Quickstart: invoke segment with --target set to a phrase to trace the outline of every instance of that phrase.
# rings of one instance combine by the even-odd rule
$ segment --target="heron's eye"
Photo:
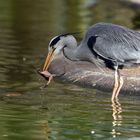
[[[50,51],[51,50],[55,50],[57,48],[54,46],[48,46],[48,50]]]

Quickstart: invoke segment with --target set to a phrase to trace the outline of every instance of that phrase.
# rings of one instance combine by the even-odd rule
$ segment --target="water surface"
[[[110,22],[123,25],[138,30],[140,29],[140,13],[139,8],[133,4],[112,0],[105,1],[101,0],[94,1],[72,0],[45,0],[47,1],[39,0],[7,0],[3,1],[1,0],[0,5],[0,74],[0,140],[20,140],[18,139],[26,140],[75,140],[108,139],[132,139],[136,140],[140,139],[140,105],[139,96],[134,96],[127,93],[120,94],[120,101],[113,104],[110,102],[111,92],[108,93],[70,84],[53,81],[48,88],[42,88],[46,81],[36,73],[37,69],[41,68],[44,62],[45,57],[47,53],[47,45],[50,39],[57,34],[71,32],[80,31],[84,32],[76,36],[78,40],[81,40],[84,33],[89,26],[97,22]]]

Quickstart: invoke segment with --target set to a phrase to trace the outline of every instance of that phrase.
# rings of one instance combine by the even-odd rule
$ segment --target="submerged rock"
[[[55,75],[56,80],[58,78],[62,80],[62,81],[69,82],[76,84],[79,84],[85,87],[91,87],[102,90],[111,92],[113,88],[114,80],[114,71],[107,68],[100,68],[95,65],[92,63],[84,61],[71,61],[66,58],[63,56],[58,56],[58,57],[54,59],[49,68],[49,72],[52,74],[56,74]],[[140,91],[140,68],[138,67],[135,68],[127,69],[120,70],[120,73],[124,80],[124,84],[121,90],[121,91],[125,91],[125,93],[139,93]]]

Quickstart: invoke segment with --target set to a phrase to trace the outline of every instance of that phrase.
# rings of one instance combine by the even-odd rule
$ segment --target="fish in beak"
[[[46,85],[50,85],[49,84],[53,78],[54,75],[48,72],[49,65],[50,65],[54,57],[54,53],[55,49],[51,48],[49,52],[45,61],[45,63],[43,67],[43,71],[38,71],[40,75],[42,75],[47,81],[48,79],[48,81]]]
[[[47,81],[47,83],[44,87],[48,86],[51,81],[53,78],[53,76],[56,76],[52,74],[47,71],[38,71],[39,74],[44,77]]]

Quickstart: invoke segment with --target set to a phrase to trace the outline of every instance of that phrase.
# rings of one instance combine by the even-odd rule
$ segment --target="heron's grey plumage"
[[[85,36],[77,48],[77,42],[75,38],[70,34],[65,34],[57,36],[50,41],[49,48],[49,53],[47,57],[44,65],[43,70],[47,70],[50,63],[54,57],[54,56],[63,52],[64,56],[68,59],[72,61],[86,61],[94,63],[97,67],[101,69],[100,66],[111,68],[115,70],[114,79],[115,79],[114,84],[111,101],[112,100],[113,101],[118,97],[120,90],[123,85],[123,78],[120,74],[118,70],[124,67],[130,67],[134,65],[140,65],[140,33],[136,31],[129,29],[125,27],[113,24],[105,23],[99,23],[92,26],[90,27],[87,32]]]
[[[97,23],[89,28],[85,36],[77,48],[77,44],[76,39],[70,34],[64,34],[54,37],[50,42],[50,47],[59,48],[59,47],[64,49],[63,50],[64,56],[73,61],[89,61],[98,65],[103,64],[107,66],[107,67],[114,68],[117,64],[117,66],[122,67],[126,66],[129,67],[133,65],[137,65],[140,64],[140,33],[138,32],[122,26],[109,23]]]
[[[89,28],[82,42],[88,42],[91,37],[93,38],[90,41],[92,42],[92,46],[90,46],[96,54],[97,55],[106,60],[117,62],[118,65],[131,65],[140,63],[140,33],[122,26],[112,24],[104,23],[99,23]]]

